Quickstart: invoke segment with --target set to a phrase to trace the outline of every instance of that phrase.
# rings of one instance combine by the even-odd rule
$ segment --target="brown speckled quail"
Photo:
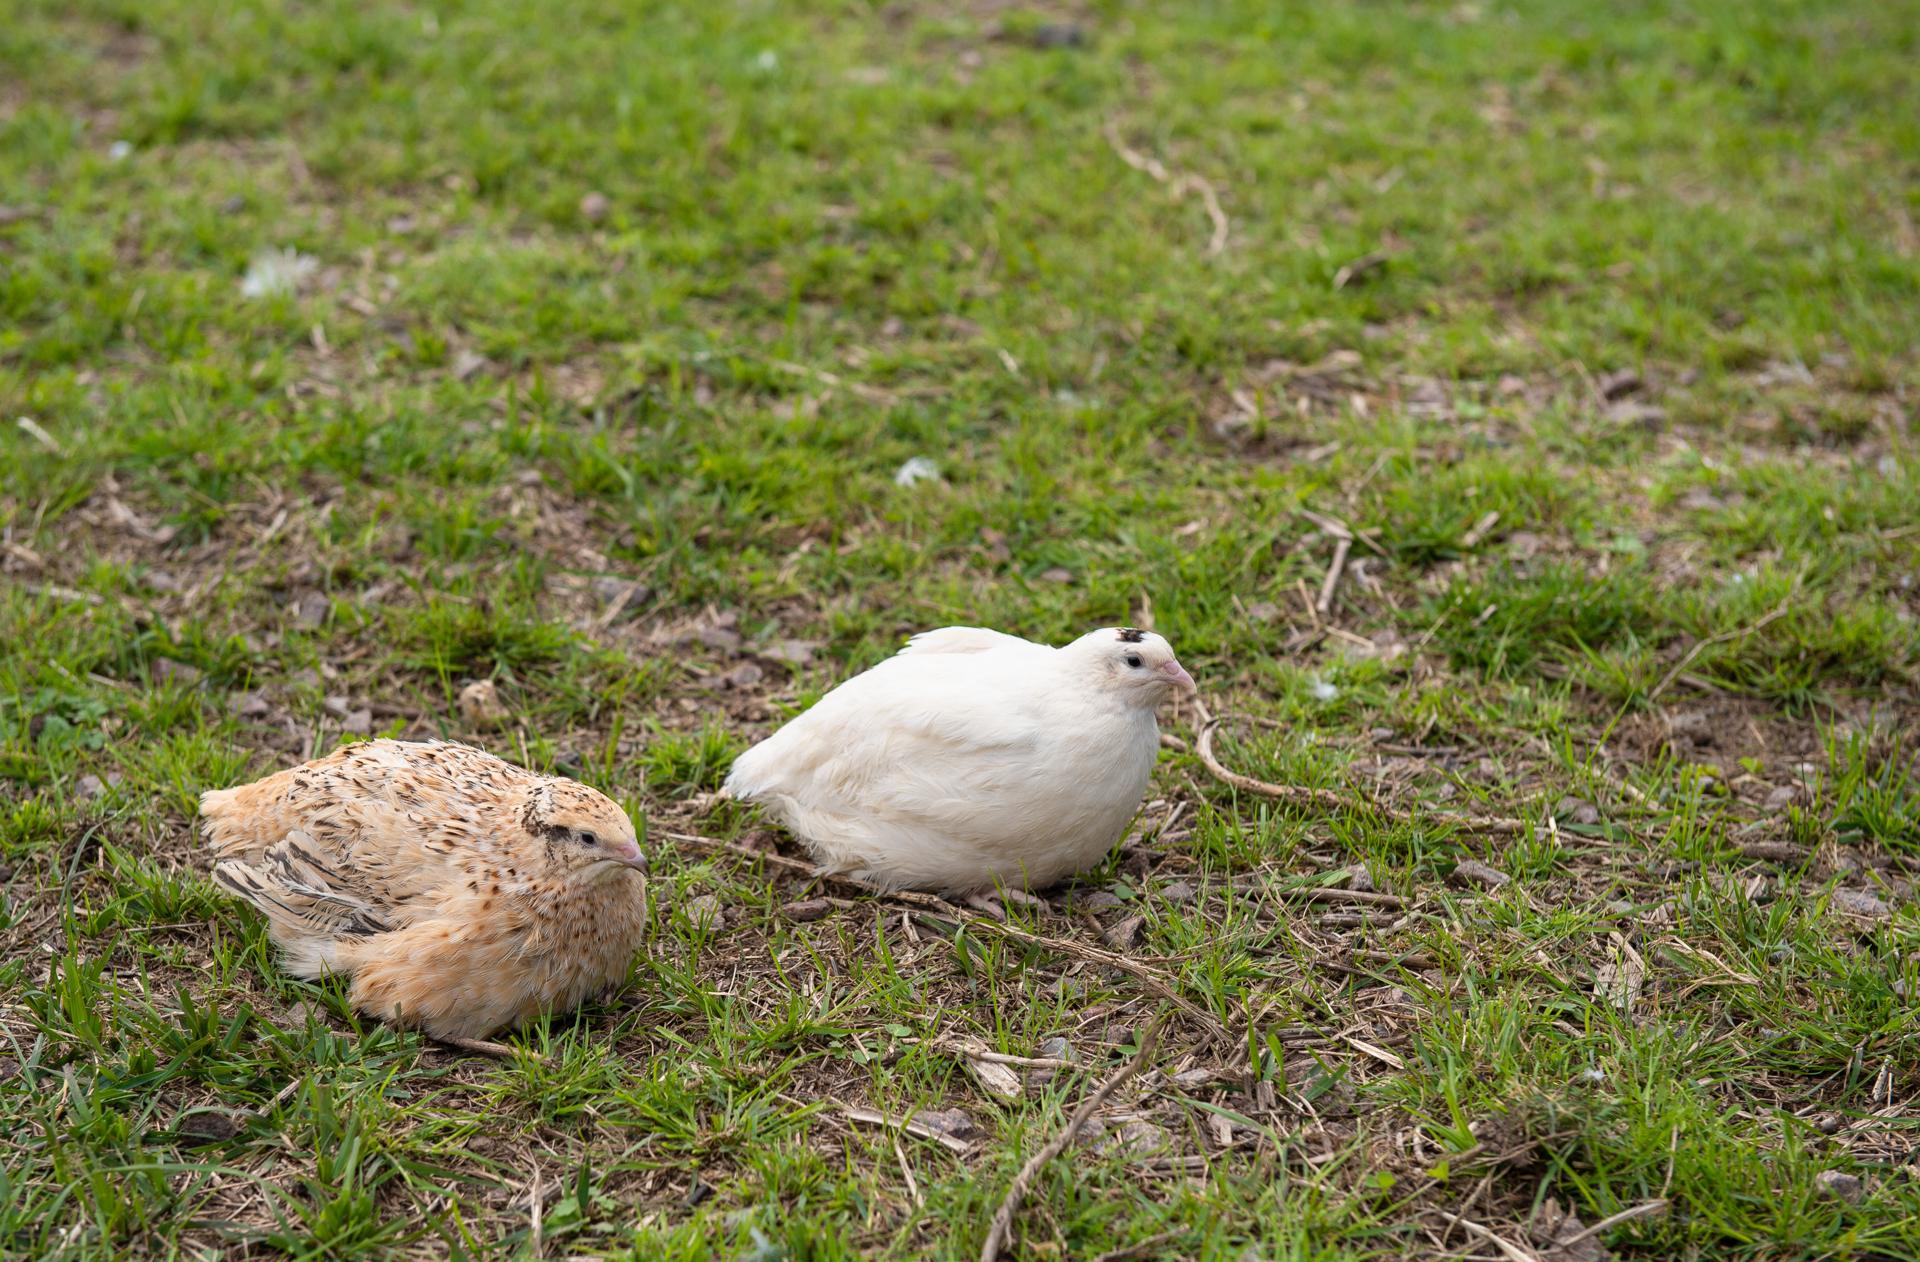
[[[353,1007],[368,1015],[452,1041],[469,1040],[575,1004],[624,977],[645,927],[645,863],[632,823],[619,805],[594,789],[566,779],[536,775],[476,749],[453,743],[378,740],[342,748],[325,757],[237,788],[208,791],[200,801],[208,839],[218,857],[214,878],[261,910],[291,972],[301,977],[348,976]]]

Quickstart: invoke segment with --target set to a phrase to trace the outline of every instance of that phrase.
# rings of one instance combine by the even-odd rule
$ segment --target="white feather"
[[[985,628],[953,626],[915,634],[900,651],[902,655],[920,653],[978,653],[993,650],[1025,651],[1032,654],[1047,655],[1057,652],[1050,647]]]
[[[1159,747],[1154,708],[1176,685],[1191,683],[1159,636],[1105,628],[1058,650],[985,629],[952,627],[917,635],[899,654],[847,682],[736,761],[725,787],[732,796],[762,804],[829,868],[891,887],[968,892],[1004,885],[1039,889],[1099,861],[1121,836],[1146,790]]]

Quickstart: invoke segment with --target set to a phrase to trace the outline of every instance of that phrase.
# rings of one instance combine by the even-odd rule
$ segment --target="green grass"
[[[1028,1198],[1011,1256],[1085,1259],[1126,1248],[1211,1261],[1503,1254],[1457,1217],[1550,1259],[1535,1211],[1553,1201],[1587,1224],[1662,1199],[1597,1236],[1618,1257],[1905,1258],[1920,1252],[1920,903],[1920,554],[1915,311],[1920,309],[1920,15],[1911,3],[1138,5],[427,5],[12,1],[0,11],[0,1254],[32,1258],[299,1257],[971,1258],[1013,1173],[1164,1005],[1129,973],[857,897],[806,923],[780,910],[813,890],[791,872],[667,835],[765,843],[747,812],[694,813],[738,750],[921,627],[965,621],[1050,640],[1148,617],[1173,640],[1211,706],[1279,724],[1222,729],[1221,756],[1246,775],[1348,791],[1352,808],[1310,813],[1218,784],[1191,753],[1167,752],[1139,842],[1022,924],[1059,941],[1142,917],[1135,954],[1237,1038],[1174,1015],[1152,1066]],[[354,1017],[341,990],[280,976],[258,920],[216,893],[192,828],[196,795],[329,747],[366,730],[465,739],[606,788],[647,821],[659,914],[626,991],[515,1037],[539,1058],[465,1060]],[[1086,1068],[990,1095],[939,1036],[1026,1055],[1063,1036]],[[965,1152],[847,1120],[844,1109],[960,1108],[978,1128]],[[318,261],[299,293],[244,298],[248,260],[271,247]],[[1306,903],[1294,892],[1357,864],[1404,909]],[[494,679],[511,718],[474,731],[454,700],[470,679]],[[1311,613],[1335,546],[1312,513],[1359,534],[1327,615]],[[1447,821],[1461,810],[1556,821],[1504,840]],[[1229,228],[1216,254],[1212,222],[1189,174],[1213,188]],[[1514,878],[1485,890],[1454,872],[1471,858]],[[894,484],[913,456],[935,460],[940,481]]]

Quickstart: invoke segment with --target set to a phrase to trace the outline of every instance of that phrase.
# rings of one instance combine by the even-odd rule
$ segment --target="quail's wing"
[[[1051,647],[989,629],[963,626],[951,626],[918,633],[900,651],[901,655],[953,654],[977,654],[993,652],[1006,652],[1020,654],[1051,654],[1056,651]]]
[[[941,819],[989,810],[1011,788],[1047,773],[1043,753],[1048,740],[1044,682],[1020,661],[996,663],[969,655],[963,667],[935,655],[896,657],[847,682],[737,761],[728,786],[740,798],[790,797],[818,811],[885,818]]]
[[[257,862],[286,835],[297,831],[307,838],[305,851],[338,878],[328,884],[364,900],[391,907],[434,896],[456,882],[469,881],[475,868],[498,863],[525,844],[515,805],[523,801],[530,774],[481,752],[453,744],[376,741],[343,748],[332,755],[241,788],[210,793],[202,800],[211,840],[222,856]]]
[[[215,879],[259,908],[283,934],[324,940],[375,935],[395,927],[387,911],[368,898],[356,874],[331,867],[308,835],[297,830],[267,849],[258,863],[227,859],[215,865]]]

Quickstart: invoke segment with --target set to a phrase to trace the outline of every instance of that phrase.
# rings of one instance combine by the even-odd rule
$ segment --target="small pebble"
[[[1606,411],[1607,419],[1621,426],[1634,425],[1650,431],[1656,431],[1663,427],[1668,418],[1668,411],[1664,408],[1631,400],[1624,400],[1610,406]]]
[[[1046,23],[1035,28],[1030,38],[1033,46],[1040,49],[1077,49],[1085,46],[1087,42],[1085,32],[1080,26],[1069,23]]]
[[[1155,1123],[1139,1119],[1128,1119],[1118,1123],[1096,1146],[1100,1151],[1115,1151],[1134,1156],[1150,1156],[1168,1149],[1170,1142],[1169,1131]]]
[[[761,657],[797,665],[803,665],[810,662],[820,645],[817,641],[790,639],[782,639],[758,651]]]
[[[617,618],[637,611],[652,595],[651,587],[637,581],[610,576],[604,576],[593,580],[593,590],[603,603],[605,617],[609,619]]]
[[[202,677],[202,672],[196,667],[167,658],[155,658],[151,664],[150,673],[156,682],[172,682],[190,685],[199,681]]]
[[[289,1006],[280,1022],[280,1028],[290,1030],[302,1030],[310,1023],[326,1024],[326,1013],[324,1008],[301,1000]]]
[[[827,899],[805,899],[788,903],[781,908],[782,914],[791,920],[802,922],[816,921],[830,914],[833,906]]]
[[[462,719],[468,726],[478,729],[489,729],[499,726],[510,716],[499,697],[497,688],[493,680],[481,679],[467,684],[458,695],[458,707]]]
[[[683,910],[688,920],[695,925],[716,932],[724,927],[727,915],[727,909],[715,894],[703,894],[688,900],[684,905]]]
[[[240,1135],[244,1128],[241,1123],[225,1113],[202,1110],[184,1113],[175,1120],[174,1138],[184,1146],[193,1147],[231,1140]]]
[[[1450,877],[1455,884],[1473,884],[1489,889],[1497,889],[1510,882],[1512,878],[1507,874],[1477,860],[1467,859],[1457,865]]]
[[[1554,813],[1558,819],[1575,825],[1590,825],[1599,824],[1601,817],[1599,811],[1592,803],[1572,796],[1562,798],[1557,804]]]
[[[1644,382],[1638,373],[1630,369],[1622,369],[1606,374],[1596,383],[1604,399],[1610,402],[1618,400],[1641,389]]]
[[[913,1120],[938,1133],[962,1140],[970,1139],[979,1133],[979,1128],[972,1118],[964,1111],[956,1108],[944,1110],[922,1110],[913,1114]]]
[[[1707,715],[1701,711],[1686,711],[1670,715],[1668,719],[1668,727],[1671,734],[1699,739],[1711,736],[1711,723]]]
[[[294,603],[294,613],[297,620],[302,624],[309,627],[317,627],[323,625],[331,611],[331,601],[323,594],[316,592],[310,592],[300,596]]]
[[[1845,914],[1874,919],[1883,919],[1891,915],[1891,909],[1883,900],[1869,891],[1849,889],[1837,889],[1830,898],[1831,906]]]
[[[1841,1171],[1829,1170],[1821,1172],[1815,1176],[1816,1187],[1826,1196],[1852,1204],[1857,1203],[1863,1198],[1865,1189],[1861,1180],[1856,1176]]]

